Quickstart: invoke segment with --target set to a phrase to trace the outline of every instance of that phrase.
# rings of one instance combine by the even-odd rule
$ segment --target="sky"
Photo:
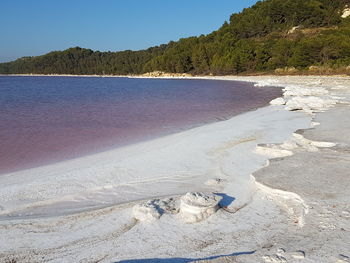
[[[244,8],[252,5],[258,0],[0,0],[0,62],[10,61],[20,57],[41,55],[54,50],[61,50],[77,46],[103,51],[138,50],[178,40],[179,38],[207,34],[219,28],[224,22],[228,21],[231,14],[239,12]]]

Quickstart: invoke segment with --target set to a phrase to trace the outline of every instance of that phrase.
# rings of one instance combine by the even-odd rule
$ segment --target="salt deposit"
[[[292,111],[299,110],[309,113],[318,112],[326,110],[335,105],[337,101],[332,99],[316,97],[312,96],[307,96],[309,97],[294,97],[287,101],[286,106],[286,110]]]
[[[269,158],[279,158],[293,155],[293,152],[288,150],[278,148],[277,146],[267,147],[257,146],[255,150],[255,153],[266,156]]]
[[[136,219],[140,221],[153,221],[160,218],[162,216],[161,215],[157,208],[153,203],[149,201],[149,202],[141,204],[138,204],[133,207],[133,214]]]
[[[321,142],[309,140],[305,138],[300,134],[294,133],[292,138],[291,140],[301,147],[302,147],[308,150],[314,150],[314,147],[319,148],[324,148],[333,147],[337,144],[330,142]]]
[[[0,204],[2,209],[0,215],[0,261],[16,260],[20,262],[54,262],[89,261],[116,262],[126,260],[143,260],[188,262],[216,257],[220,260],[223,255],[235,255],[231,262],[294,262],[305,259],[309,262],[321,262],[325,258],[330,262],[348,262],[348,242],[336,243],[329,232],[343,240],[348,240],[337,224],[332,225],[322,217],[328,216],[333,220],[347,219],[347,209],[342,208],[342,216],[334,217],[337,203],[323,214],[314,214],[315,208],[323,201],[307,202],[301,194],[273,188],[252,179],[251,174],[270,163],[269,159],[279,157],[293,158],[300,152],[321,152],[320,147],[333,147],[333,143],[309,140],[297,133],[293,134],[297,129],[310,129],[314,115],[305,114],[326,110],[334,106],[338,100],[333,97],[333,92],[346,92],[350,82],[343,78],[299,77],[222,77],[214,79],[239,80],[257,82],[257,86],[270,85],[288,88],[289,93],[283,97],[291,111],[285,111],[284,107],[270,106],[237,116],[229,120],[207,125],[152,141],[58,164],[15,173],[0,177]],[[303,233],[304,237],[316,237],[311,243],[288,236],[299,231]],[[337,199],[331,191],[337,182],[333,181],[328,187],[334,203]],[[285,238],[291,247],[281,246],[279,242]],[[296,87],[307,87],[313,90],[298,92]],[[228,209],[218,209],[218,202]],[[316,223],[310,227],[308,222],[312,219]],[[332,241],[334,250],[326,246]],[[306,177],[299,182],[305,185]],[[194,224],[186,224],[186,222],[199,222]],[[320,91],[325,88],[329,93]],[[226,211],[238,211],[233,214]],[[315,249],[319,244],[322,249]]]
[[[273,144],[261,145],[257,146],[254,152],[258,154],[266,156],[270,159],[290,156],[294,155],[293,150],[302,149],[311,152],[317,152],[319,148],[328,148],[333,147],[337,144],[329,142],[322,142],[309,140],[303,137],[301,134],[293,133],[292,137],[283,143],[281,144]]]
[[[326,89],[322,87],[318,87],[306,88],[295,86],[289,86],[283,89],[285,98],[286,97],[295,96],[319,96],[328,95],[329,93]]]
[[[277,98],[271,101],[270,104],[273,105],[285,105],[286,103],[285,99],[281,97],[282,98]]]
[[[279,82],[274,79],[266,79],[268,80],[263,80],[258,82],[253,86],[258,87],[271,86],[275,86],[273,85],[277,83],[277,82]]]
[[[180,215],[183,220],[188,223],[192,223],[201,221],[207,218],[216,212],[219,208],[219,203],[222,197],[212,194],[208,194],[197,192],[192,192],[185,195],[181,197]]]
[[[262,191],[272,200],[278,203],[294,218],[294,222],[300,227],[303,227],[305,223],[305,216],[309,211],[309,207],[301,197],[297,194],[290,192],[284,191],[277,189],[273,189],[260,183],[256,182],[258,188]]]

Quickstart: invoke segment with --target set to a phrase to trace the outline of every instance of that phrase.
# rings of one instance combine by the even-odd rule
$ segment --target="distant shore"
[[[350,75],[344,74],[323,74],[311,73],[299,74],[295,73],[291,74],[276,74],[266,73],[262,74],[256,73],[241,75],[194,75],[186,73],[176,73],[154,72],[147,73],[138,75],[105,75],[93,74],[89,75],[67,74],[0,74],[0,76],[22,76],[45,77],[92,77],[127,78],[233,78],[237,77],[238,78],[261,77],[296,77],[300,76],[305,77],[342,77],[347,78],[345,77],[350,77]]]
[[[42,77],[48,77],[52,76],[53,77],[129,77],[126,75],[82,75],[64,74],[0,74],[0,76],[25,76]]]

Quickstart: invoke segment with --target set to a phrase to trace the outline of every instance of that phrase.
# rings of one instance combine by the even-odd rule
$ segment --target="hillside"
[[[233,14],[228,21],[223,24],[221,28],[207,35],[202,35],[198,37],[183,38],[178,41],[140,51],[102,52],[77,47],[68,49],[64,51],[54,51],[42,56],[20,58],[15,61],[0,64],[0,74],[26,73],[47,74],[141,74],[146,72],[159,71],[175,73],[208,74],[222,75],[229,74],[239,74],[269,72],[293,72],[298,70],[319,71],[325,69],[329,71],[345,72],[350,71],[350,17],[343,12],[350,4],[350,0],[266,0],[261,1],[237,14]]]

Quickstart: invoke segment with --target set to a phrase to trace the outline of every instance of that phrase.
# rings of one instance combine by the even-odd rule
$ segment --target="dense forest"
[[[227,74],[248,74],[266,72],[286,73],[295,71],[340,70],[350,71],[350,16],[346,17],[343,12],[350,6],[350,0],[267,0],[257,2],[253,7],[244,9],[240,14],[234,14],[218,30],[206,35],[195,37],[183,38],[178,41],[139,51],[101,52],[77,47],[68,49],[64,51],[54,51],[42,56],[32,57],[24,57],[11,62],[0,64],[0,73],[4,74],[25,73],[51,74],[112,74],[116,75],[135,74],[156,71],[175,73],[208,74],[222,75]]]

